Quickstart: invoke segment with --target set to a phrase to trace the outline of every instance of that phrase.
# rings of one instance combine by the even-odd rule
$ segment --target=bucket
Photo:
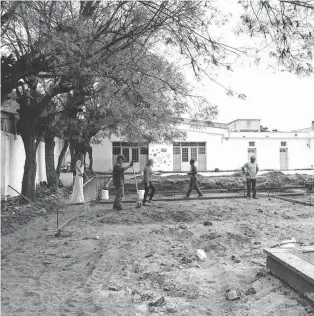
[[[104,200],[108,200],[109,198],[109,191],[107,190],[102,190],[101,195],[101,199]]]
[[[144,197],[145,190],[138,190],[139,199],[143,199]]]

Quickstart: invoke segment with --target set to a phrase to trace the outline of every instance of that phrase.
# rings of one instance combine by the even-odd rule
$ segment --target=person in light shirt
[[[253,197],[254,199],[258,199],[256,196],[256,176],[259,170],[258,166],[256,162],[256,158],[253,156],[251,156],[250,161],[247,163],[243,165],[242,170],[245,175],[246,175],[247,181],[247,198],[250,199],[251,191],[251,187],[252,189]]]
[[[149,159],[144,169],[144,178],[145,192],[143,201],[143,205],[147,205],[147,203],[146,202],[149,192],[149,188],[151,191],[150,196],[148,201],[147,201],[148,203],[152,203],[152,199],[156,190],[152,182],[153,169],[152,168],[154,163],[153,159]]]
[[[200,189],[197,182],[197,175],[198,171],[196,165],[195,166],[195,161],[194,159],[190,159],[190,164],[191,166],[190,171],[191,172],[187,173],[190,177],[190,181],[189,188],[184,198],[189,198],[191,193],[194,188],[200,197],[204,196]]]

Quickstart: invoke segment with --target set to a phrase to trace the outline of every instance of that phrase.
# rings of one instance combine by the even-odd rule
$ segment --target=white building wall
[[[1,161],[1,190],[3,195],[7,195],[14,196],[19,195],[7,186],[10,185],[19,192],[21,192],[22,186],[22,182],[24,170],[25,158],[25,152],[23,143],[22,138],[18,135],[14,140],[14,135],[1,132],[1,141],[4,142],[1,146],[1,157],[5,157]],[[39,183],[41,181],[46,181],[45,152],[45,144],[41,141],[37,148],[36,158],[37,164],[36,179],[36,183]],[[57,138],[55,140],[57,145],[55,148],[55,159],[57,160],[62,149],[62,145],[60,148],[61,140]]]
[[[291,132],[284,133],[282,132],[273,133],[269,132],[230,132],[225,129],[208,127],[200,130],[191,129],[189,124],[182,124],[181,128],[187,132],[187,139],[175,141],[194,142],[206,142],[206,170],[213,170],[217,168],[220,170],[239,170],[248,160],[248,150],[250,141],[254,141],[257,152],[257,161],[261,169],[280,169],[280,150],[282,141],[287,142],[288,154],[288,169],[296,169],[313,168],[314,164],[314,131],[310,133],[301,132],[296,134]],[[108,172],[112,171],[112,142],[121,140],[115,136],[110,139],[104,139],[102,144],[98,145],[93,145],[94,169],[97,172]],[[149,144],[149,157],[155,160],[154,170],[169,171],[173,171],[173,146],[164,144]],[[190,166],[184,166],[181,170],[184,170]]]
[[[309,142],[310,158],[310,162],[311,168],[314,168],[314,130],[309,133]]]
[[[311,168],[311,152],[309,147],[307,146],[308,140],[306,133],[299,134],[297,136],[293,133],[230,133],[230,139],[223,139],[223,148],[220,160],[220,170],[232,170],[239,169],[244,163],[248,161],[248,148],[256,148],[257,163],[258,163],[261,169],[280,169],[280,148],[284,148],[281,144],[282,141],[287,142],[288,154],[288,169],[296,169]],[[249,146],[249,142],[255,142],[255,146]]]
[[[37,149],[36,158],[37,164],[36,179],[36,183],[38,183],[42,181],[47,181],[46,173],[45,156],[45,144],[44,142],[40,142]]]
[[[9,171],[9,184],[18,191],[21,192],[25,160],[25,152],[23,142],[21,137],[19,136],[16,137],[16,140],[14,140],[14,135],[10,134],[10,140],[9,151],[10,161],[7,167]],[[8,188],[7,194],[11,196],[16,196],[17,194],[12,189]]]
[[[112,157],[112,141],[116,141],[116,138],[112,137],[111,139],[107,138],[106,138],[102,140],[102,144],[93,144],[91,145],[93,150],[93,170],[96,172],[107,172],[112,171],[113,166]]]

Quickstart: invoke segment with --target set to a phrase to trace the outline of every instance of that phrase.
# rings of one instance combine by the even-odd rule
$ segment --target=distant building
[[[177,140],[170,144],[151,144],[131,143],[125,142],[114,136],[110,139],[105,139],[101,145],[93,145],[94,167],[95,172],[106,172],[111,171],[117,155],[121,153],[125,155],[127,162],[133,160],[136,171],[143,170],[148,158],[153,158],[155,162],[155,169],[162,171],[189,171],[189,162],[191,158],[195,159],[200,171],[214,171],[217,167],[220,171],[237,170],[253,155],[255,156],[261,169],[289,170],[294,169],[309,169],[314,167],[314,124],[309,128],[298,131],[282,132],[278,131],[274,132],[269,131],[260,132],[260,119],[239,119],[227,124],[202,122],[205,127],[201,129],[196,129],[192,121],[186,120],[181,124],[180,129],[186,131],[187,135],[186,140]]]
[[[185,140],[175,140],[169,144],[147,144],[143,142],[129,142],[114,136],[104,139],[101,144],[93,145],[93,168],[95,172],[110,172],[118,154],[123,154],[126,158],[126,162],[134,160],[134,167],[137,172],[142,171],[149,158],[153,158],[155,162],[154,169],[166,172],[186,172],[190,169],[189,161],[192,157],[196,162],[200,171],[213,171],[217,169],[224,171],[240,170],[241,166],[254,154],[261,169],[287,170],[300,169],[314,169],[314,120],[311,127],[296,131],[284,132],[260,132],[260,119],[239,119],[227,124],[212,122],[201,122],[202,127],[198,126],[192,120],[185,119],[178,128],[185,131],[187,135]],[[17,195],[7,186],[10,185],[20,192],[25,160],[25,152],[21,137],[16,134],[15,111],[1,111],[1,195]],[[42,141],[37,148],[37,167],[36,182],[46,181],[45,154],[45,145]],[[55,164],[57,164],[58,158],[63,146],[63,140],[56,138],[55,155]]]
[[[260,123],[260,119],[238,119],[236,120],[231,122],[227,124],[228,130],[234,132],[259,132],[261,127]]]

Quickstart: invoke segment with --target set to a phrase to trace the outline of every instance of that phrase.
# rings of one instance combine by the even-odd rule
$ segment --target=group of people
[[[118,155],[117,159],[117,163],[113,166],[113,183],[115,187],[116,191],[116,196],[113,207],[114,210],[122,210],[122,200],[124,196],[124,171],[133,166],[132,160],[129,165],[125,167],[122,166],[122,164],[125,159],[124,155]],[[247,187],[247,198],[250,198],[252,190],[254,200],[257,199],[256,194],[256,176],[259,170],[254,156],[252,156],[249,162],[245,164],[242,168],[243,173],[246,175]],[[145,191],[143,201],[143,205],[149,205],[146,203],[151,203],[156,190],[152,182],[153,171],[152,167],[154,162],[153,159],[149,159],[144,169],[144,181]],[[184,198],[189,198],[191,193],[194,188],[200,197],[204,196],[201,191],[197,182],[197,175],[198,171],[194,159],[190,159],[190,171],[188,174],[190,178],[189,188]],[[148,196],[149,196],[149,200],[147,201]]]
[[[116,196],[113,207],[114,210],[123,210],[122,204],[122,200],[124,196],[124,171],[133,166],[132,160],[129,165],[125,167],[122,166],[122,164],[125,159],[124,155],[117,155],[117,161],[113,168],[113,184],[116,190]],[[156,190],[152,182],[153,170],[152,168],[154,163],[153,159],[149,159],[144,169],[144,181],[145,191],[143,201],[142,200],[144,206],[149,205],[146,203],[151,203]],[[149,194],[149,200],[147,200]],[[150,190],[150,195],[149,193]]]
[[[124,155],[117,155],[117,161],[113,168],[113,184],[116,190],[116,195],[113,207],[114,210],[123,210],[122,203],[124,195],[124,172],[135,164],[131,161],[128,166],[123,167],[123,162],[125,159]],[[83,204],[84,202],[83,187],[84,163],[84,158],[83,154],[79,153],[75,168],[76,173],[71,201],[74,203]],[[258,166],[256,162],[256,158],[252,155],[249,162],[243,165],[242,170],[246,176],[247,186],[247,198],[250,199],[252,190],[253,199],[258,199],[256,196],[256,176],[259,170]],[[145,206],[152,202],[156,190],[152,182],[153,170],[153,166],[154,162],[153,159],[149,159],[144,169],[144,183],[145,191],[143,201],[143,205]],[[190,178],[189,188],[184,198],[189,198],[194,188],[201,198],[203,195],[197,182],[197,175],[198,171],[194,159],[190,159],[190,171],[188,174]]]

